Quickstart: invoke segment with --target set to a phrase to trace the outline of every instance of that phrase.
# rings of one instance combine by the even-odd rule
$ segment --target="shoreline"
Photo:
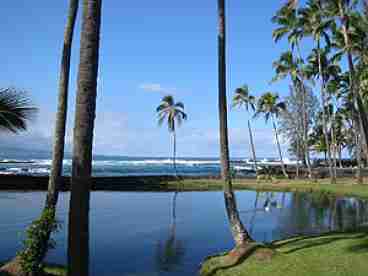
[[[222,191],[223,185],[223,181],[218,177],[203,177],[181,176],[179,182],[175,176],[165,175],[161,176],[140,176],[106,177],[92,177],[92,182],[91,191],[150,192],[171,192],[175,191],[179,188],[179,192],[212,191]],[[352,177],[339,177],[336,184],[330,184],[329,178],[323,178],[312,181],[308,179],[280,179],[274,178],[272,181],[268,180],[258,180],[254,178],[236,178],[232,181],[234,190],[275,191],[276,192],[316,192],[341,196],[355,196],[363,198],[368,198],[368,179],[366,177],[363,185],[355,184],[356,180]],[[6,175],[0,175],[0,191],[47,191],[48,181],[48,176],[28,176]],[[70,185],[70,177],[63,177],[60,189],[61,192],[69,191]]]

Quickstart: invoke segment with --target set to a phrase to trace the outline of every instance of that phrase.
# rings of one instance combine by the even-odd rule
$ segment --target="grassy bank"
[[[201,276],[271,276],[297,276],[301,275],[326,276],[363,276],[368,275],[368,235],[366,231],[352,233],[334,233],[316,237],[298,237],[273,243],[271,246],[276,252],[272,259],[267,261],[260,261],[254,254],[240,264],[231,268],[222,269],[216,270],[223,257],[221,256],[211,258],[203,264]]]
[[[66,268],[64,266],[53,264],[46,264],[45,269],[44,267],[45,276],[66,276],[67,274]],[[7,263],[5,262],[0,262],[0,268]],[[0,276],[7,276],[6,272],[5,274],[0,271]]]
[[[234,189],[239,190],[277,191],[298,192],[320,192],[328,194],[363,197],[364,198],[368,198],[368,185],[357,185],[355,180],[351,178],[339,178],[336,184],[329,184],[329,179],[321,179],[316,181],[316,182],[305,179],[299,180],[293,180],[285,179],[275,180],[271,182],[263,180],[261,182],[254,179],[237,179],[233,181]],[[172,190],[178,186],[184,191],[202,191],[213,190],[211,191],[221,190],[223,182],[217,179],[203,179],[193,180],[185,179],[179,183],[174,181],[168,182],[167,187]],[[365,179],[365,183],[368,183],[368,179]]]

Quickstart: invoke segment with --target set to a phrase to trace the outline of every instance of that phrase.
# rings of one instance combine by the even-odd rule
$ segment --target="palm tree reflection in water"
[[[183,241],[177,239],[176,232],[176,207],[178,192],[175,192],[173,197],[172,204],[172,217],[170,227],[169,225],[168,237],[166,240],[158,242],[156,250],[156,258],[157,268],[158,272],[172,272],[178,269],[183,262],[183,258],[185,254],[185,250]]]

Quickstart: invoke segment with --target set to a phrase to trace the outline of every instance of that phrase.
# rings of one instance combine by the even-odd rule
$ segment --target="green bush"
[[[26,238],[23,242],[23,249],[16,254],[20,260],[20,264],[24,272],[29,273],[40,274],[43,270],[43,260],[45,256],[49,249],[55,248],[55,241],[51,238],[51,234],[59,229],[60,225],[56,222],[55,215],[55,210],[51,208],[47,208],[49,209],[44,209],[40,218],[32,222],[32,223],[28,228],[26,232]]]

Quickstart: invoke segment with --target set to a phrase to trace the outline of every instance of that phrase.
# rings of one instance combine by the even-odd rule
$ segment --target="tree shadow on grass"
[[[284,254],[289,254],[293,253],[297,251],[328,244],[341,240],[352,240],[361,239],[367,237],[368,233],[365,233],[354,231],[350,232],[341,232],[327,233],[318,235],[298,237],[292,238],[283,242],[275,243],[271,244],[272,249],[276,249],[287,248],[281,252]],[[368,241],[363,245],[356,246],[350,250],[363,250],[363,246],[368,252]]]

